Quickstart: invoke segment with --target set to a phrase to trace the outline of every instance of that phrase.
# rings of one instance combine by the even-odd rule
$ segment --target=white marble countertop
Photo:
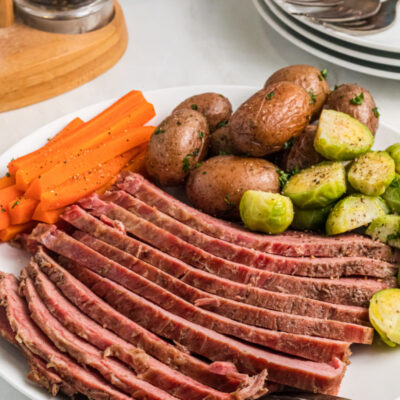
[[[356,82],[368,88],[374,96],[384,121],[394,126],[400,125],[400,82],[375,78],[336,67],[304,52],[280,37],[262,22],[250,0],[120,0],[125,13],[130,37],[128,50],[119,63],[100,77],[74,90],[44,102],[17,110],[0,114],[0,153],[41,126],[67,113],[112,97],[119,97],[131,89],[149,89],[200,84],[226,84],[262,86],[269,75],[278,68],[291,64],[313,64],[320,68],[328,68],[329,74],[328,81],[332,85],[343,82]],[[0,379],[0,400],[23,400],[27,398],[19,393]]]

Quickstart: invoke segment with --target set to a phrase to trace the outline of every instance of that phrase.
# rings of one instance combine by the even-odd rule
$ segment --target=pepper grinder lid
[[[37,29],[49,32],[68,34],[76,34],[83,33],[95,30],[107,25],[114,15],[114,0],[14,0],[15,8],[16,12],[25,24]]]

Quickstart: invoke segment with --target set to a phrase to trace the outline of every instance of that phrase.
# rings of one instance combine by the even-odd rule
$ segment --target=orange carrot
[[[7,187],[0,190],[0,230],[8,227],[11,223],[9,214],[8,210],[8,206],[11,201],[16,200],[23,193],[17,189],[15,184],[11,186]]]
[[[128,130],[141,126],[154,116],[154,109],[152,105],[146,102],[138,107],[125,118],[108,128],[103,127],[99,130],[86,132],[87,123],[82,129],[78,129],[63,141],[58,144],[62,147],[55,149],[45,157],[40,157],[31,161],[27,166],[18,170],[16,174],[16,186],[22,190],[26,190],[32,181],[59,163],[62,163],[72,155],[86,149],[114,139],[115,137],[124,133]]]
[[[38,156],[42,156],[51,149],[53,148],[56,143],[58,143],[76,129],[85,123],[78,117],[73,120],[67,125],[53,138],[48,141],[49,142],[37,150],[20,157],[16,159],[11,161],[8,165],[9,172],[11,175],[15,175],[18,169],[22,167],[27,165],[30,160]]]
[[[41,198],[41,206],[44,211],[53,210],[66,206],[75,202],[105,185],[113,176],[117,175],[120,171],[137,153],[137,149],[133,149],[105,163],[101,167],[97,167],[84,173],[79,176],[70,179],[62,184],[47,192],[42,193]]]
[[[0,230],[0,240],[4,242],[6,242],[12,239],[18,234],[24,232],[31,231],[36,224],[34,221],[31,221],[26,223],[18,225],[11,225],[8,227],[2,230]]]
[[[10,186],[15,184],[15,177],[7,173],[4,177],[0,178],[0,189],[2,189]]]
[[[142,174],[146,174],[145,161],[146,152],[146,148],[144,145],[142,150],[140,152],[124,169],[125,170]]]
[[[48,191],[54,187],[75,176],[99,166],[121,154],[148,141],[155,127],[147,126],[145,127],[135,128],[122,135],[95,147],[87,149],[81,152],[72,155],[62,163],[57,164],[32,182],[27,190],[26,195],[31,198],[39,200],[42,192]]]
[[[11,222],[12,225],[16,225],[25,223],[31,220],[35,209],[38,203],[38,201],[30,199],[23,196],[11,201],[8,206],[8,212],[10,216]]]
[[[44,222],[49,224],[53,224],[57,222],[59,218],[60,215],[65,211],[65,207],[53,210],[48,211],[44,211],[41,203],[39,203],[36,208],[33,215],[32,219],[36,221]]]

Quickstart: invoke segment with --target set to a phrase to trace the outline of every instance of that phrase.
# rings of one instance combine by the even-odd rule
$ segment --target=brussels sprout
[[[391,347],[394,347],[400,343],[400,289],[396,288],[389,289],[385,289],[374,294],[370,301],[369,312],[369,318],[371,323],[381,337],[384,342]]]
[[[396,167],[396,172],[400,174],[400,143],[396,143],[387,148],[386,151],[393,159],[395,163]]]
[[[331,205],[327,206],[327,207],[319,209],[302,209],[295,207],[294,210],[294,217],[293,221],[291,225],[294,229],[305,230],[318,230],[324,227],[327,218],[332,207]]]
[[[374,239],[386,243],[390,245],[395,245],[400,243],[400,216],[394,215],[383,215],[373,220],[367,229],[366,234],[370,236]]]
[[[348,180],[352,187],[363,194],[374,196],[382,195],[395,177],[395,163],[388,153],[381,151],[369,152],[361,156],[357,160],[353,161],[348,171]]]
[[[400,175],[396,175],[394,179],[386,190],[382,196],[389,206],[392,211],[392,212],[400,214]]]
[[[377,197],[355,194],[344,198],[333,207],[326,222],[326,233],[329,235],[334,235],[346,232],[361,227],[370,223],[375,219],[387,213],[387,207],[383,200]]]
[[[327,159],[337,161],[342,161],[351,160],[369,151],[373,144],[374,138],[370,130],[360,122],[347,114],[338,111],[330,110],[323,110],[320,116],[317,132],[314,141],[314,146],[315,150]]]
[[[293,220],[293,206],[291,200],[287,197],[283,196],[279,194],[252,190],[248,190],[244,194],[241,199],[239,207],[241,218],[246,227],[247,227],[251,230],[264,232],[272,234],[280,233],[286,230]]]
[[[322,208],[332,203],[343,195],[346,191],[346,181],[345,170],[342,164],[338,162],[323,162],[301,171],[297,174],[291,177],[283,189],[282,193],[290,198],[296,206],[307,209]]]

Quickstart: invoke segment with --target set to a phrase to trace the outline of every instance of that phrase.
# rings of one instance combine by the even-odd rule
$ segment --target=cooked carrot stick
[[[65,211],[65,207],[60,208],[58,209],[45,211],[42,207],[42,203],[39,203],[34,211],[32,219],[36,221],[44,222],[49,224],[53,224],[57,222],[59,218],[60,215]]]
[[[135,128],[122,135],[95,147],[87,149],[72,155],[62,163],[57,164],[32,182],[27,190],[26,195],[31,198],[39,200],[42,193],[51,189],[76,175],[83,173],[96,167],[123,153],[148,141],[155,127],[147,126],[145,127]]]
[[[38,156],[43,156],[54,147],[54,145],[58,143],[66,137],[72,132],[85,123],[78,117],[73,120],[67,125],[53,138],[48,141],[49,142],[37,150],[20,157],[16,159],[11,161],[8,165],[9,172],[11,175],[15,175],[18,169],[28,164],[30,160]]]
[[[22,190],[26,190],[32,181],[59,163],[62,163],[72,155],[83,150],[100,144],[112,140],[117,136],[125,133],[125,130],[129,130],[142,125],[151,119],[154,115],[154,107],[148,102],[142,104],[134,110],[125,118],[108,128],[103,127],[95,131],[86,131],[87,124],[84,125],[82,129],[78,129],[69,136],[64,141],[60,142],[61,147],[51,152],[45,157],[40,157],[31,161],[27,166],[18,170],[16,174],[16,186]]]
[[[137,153],[137,149],[133,149],[105,163],[101,167],[97,167],[84,173],[79,176],[70,179],[62,184],[47,192],[42,193],[41,198],[41,206],[44,211],[57,209],[73,203],[100,188],[106,184],[113,176],[117,175],[120,171]]]
[[[36,222],[32,221],[19,225],[11,225],[5,229],[1,230],[0,231],[0,240],[4,242],[6,242],[12,239],[18,234],[24,232],[31,231],[36,224]]]
[[[0,190],[0,230],[8,227],[11,223],[10,218],[8,211],[8,206],[11,201],[16,200],[23,193],[17,189],[15,184],[11,186],[7,187]]]
[[[38,203],[38,201],[30,199],[23,196],[18,198],[11,201],[8,206],[8,212],[10,216],[11,222],[12,225],[16,225],[21,224],[28,222],[32,219],[33,214]]]
[[[142,146],[142,149],[139,154],[135,157],[133,159],[124,169],[125,170],[142,174],[146,174],[145,163],[146,150],[146,146]]]
[[[0,178],[0,189],[2,189],[11,186],[15,184],[15,177],[8,173],[4,176],[5,177]]]

